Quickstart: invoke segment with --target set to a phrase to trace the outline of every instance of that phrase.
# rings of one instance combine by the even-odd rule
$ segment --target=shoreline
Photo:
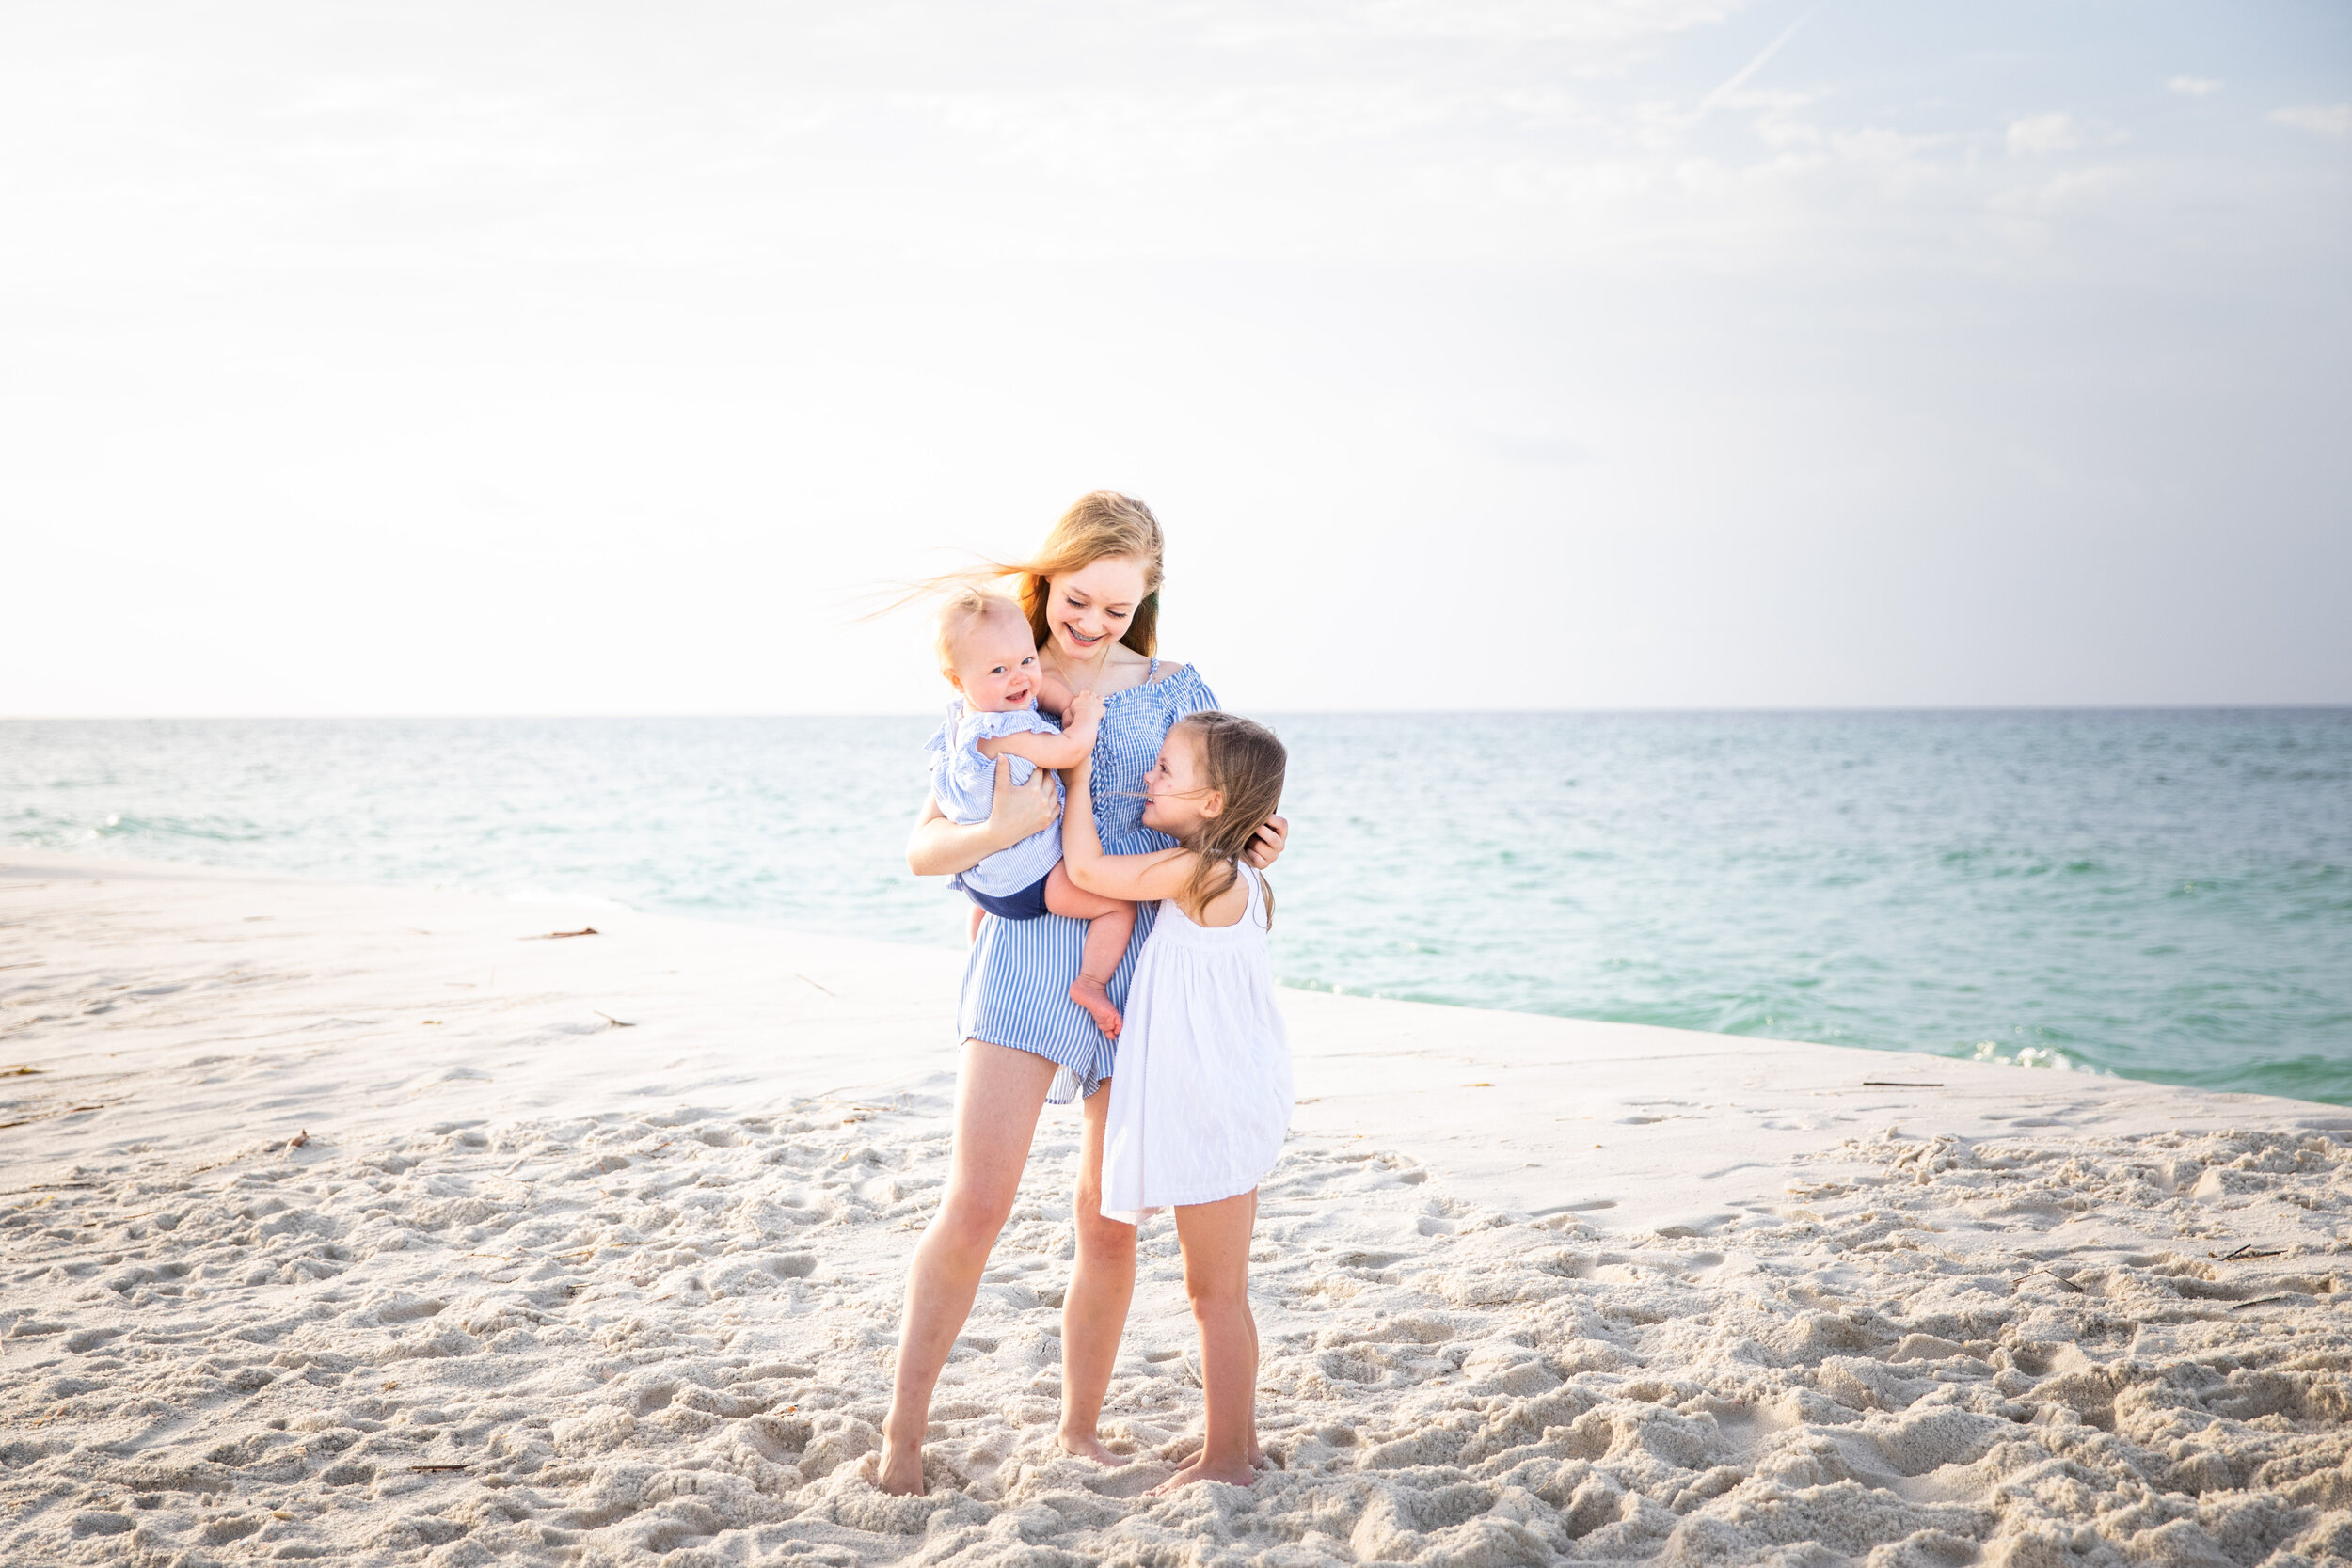
[[[358,1561],[596,1560],[676,1547],[698,1560],[990,1560],[1026,1549],[1012,1516],[1060,1509],[1037,1542],[1110,1561],[1175,1528],[1315,1560],[1400,1560],[1486,1544],[1530,1561],[1815,1544],[1836,1559],[1935,1561],[1936,1538],[2005,1550],[2080,1527],[2123,1549],[2165,1529],[2232,1541],[2259,1498],[2288,1562],[2310,1531],[2352,1531],[2352,1320],[2337,1305],[2352,1200],[2352,1111],[2330,1105],[1956,1059],[1285,990],[1300,1105],[1261,1222],[1266,1436],[1286,1467],[1250,1491],[1144,1503],[1199,1417],[1166,1217],[1152,1227],[1109,1430],[1130,1463],[1105,1475],[1049,1452],[1073,1113],[1049,1107],[1023,1194],[940,1400],[933,1497],[884,1500],[858,1474],[887,1380],[898,1269],[936,1193],[953,1084],[956,952],[612,910],[8,849],[0,861],[0,1061],[40,1070],[0,1080],[0,1239],[13,1299],[0,1314],[0,1410],[27,1433],[8,1450],[0,1536],[12,1557],[109,1561],[132,1542],[230,1560],[322,1543]],[[2075,1506],[2012,1487],[2026,1435],[2047,1463],[2091,1464],[2037,1422],[2123,1443],[2118,1376],[2206,1399],[2164,1443],[2134,1434]],[[2280,1433],[2211,1390],[2293,1383]],[[1458,1519],[1427,1513],[1449,1485],[1486,1499]]]

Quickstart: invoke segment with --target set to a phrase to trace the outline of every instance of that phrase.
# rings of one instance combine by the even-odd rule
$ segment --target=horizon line
[[[2352,712],[2352,698],[2306,702],[2015,703],[1692,705],[1497,706],[1372,708],[1273,706],[1253,710],[1270,715],[1305,718],[1516,716],[1664,717],[1890,715]],[[172,722],[613,721],[918,719],[933,717],[936,707],[855,711],[798,710],[591,711],[441,711],[124,713],[119,712],[0,714],[0,723],[167,723]]]

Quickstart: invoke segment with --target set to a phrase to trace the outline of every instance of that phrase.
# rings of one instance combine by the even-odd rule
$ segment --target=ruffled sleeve
[[[954,751],[948,757],[948,769],[958,790],[975,800],[985,800],[993,796],[995,763],[977,750],[981,740],[1025,733],[1059,735],[1059,728],[1032,709],[965,714]],[[1025,758],[1012,756],[1009,779],[1015,786],[1025,785],[1034,774],[1036,766]]]
[[[1216,708],[1218,705],[1214,693],[1195,666],[1187,666],[1155,685],[1162,693],[1162,706],[1170,723],[1189,714]]]

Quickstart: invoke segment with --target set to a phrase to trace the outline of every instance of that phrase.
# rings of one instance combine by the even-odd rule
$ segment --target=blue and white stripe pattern
[[[980,740],[1022,734],[1061,735],[1060,727],[1030,707],[1013,711],[969,713],[959,700],[950,704],[946,721],[925,748],[933,800],[950,820],[966,825],[987,821],[993,800],[994,762],[977,750]],[[958,890],[1002,897],[1019,894],[1049,874],[1061,858],[1059,821],[1010,847],[985,857],[977,865],[950,879]],[[1016,754],[1009,759],[1009,782],[1016,787],[1028,784],[1037,766]],[[1057,799],[1065,795],[1057,778],[1055,786]]]
[[[1057,1104],[1092,1093],[1112,1074],[1115,1048],[1067,993],[1080,968],[1085,923],[1048,914],[1034,921],[1011,922],[986,916],[970,952],[959,1011],[959,1038],[980,1040],[1041,1054],[1060,1066],[1049,1098]],[[1173,847],[1172,839],[1140,825],[1142,783],[1173,722],[1190,713],[1215,708],[1216,700],[1198,673],[1188,666],[1160,678],[1156,658],[1145,682],[1108,695],[1092,757],[1092,796],[1096,825],[1106,854],[1138,854]],[[1112,1002],[1123,1009],[1131,974],[1157,906],[1142,905],[1130,944],[1107,988]]]

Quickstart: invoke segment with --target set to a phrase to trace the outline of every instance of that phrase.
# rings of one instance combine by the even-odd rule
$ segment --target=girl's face
[[[1221,814],[1224,803],[1221,793],[1208,787],[1198,736],[1181,724],[1168,732],[1155,764],[1144,778],[1145,801],[1141,816],[1142,824],[1179,839],[1186,839],[1204,823]]]
[[[1105,558],[1050,580],[1047,616],[1051,644],[1060,658],[1090,664],[1125,633],[1146,594],[1145,563],[1131,558]]]

